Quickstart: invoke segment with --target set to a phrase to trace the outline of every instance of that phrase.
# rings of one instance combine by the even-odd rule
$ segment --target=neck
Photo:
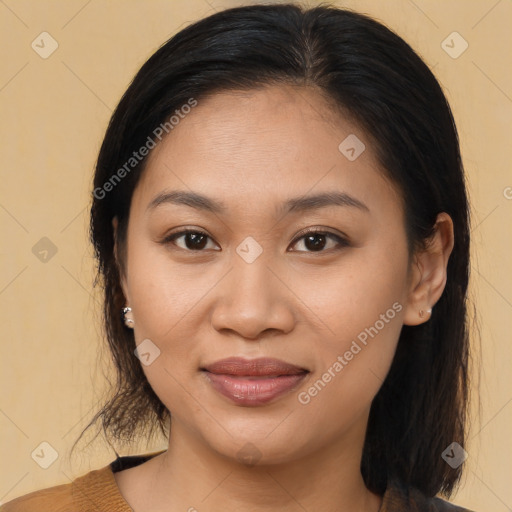
[[[149,510],[161,512],[187,511],[194,512],[249,510],[254,512],[320,510],[331,512],[349,511],[354,512],[379,512],[381,498],[367,490],[360,472],[360,464],[364,438],[359,434],[366,430],[355,424],[350,432],[340,441],[310,452],[304,449],[303,454],[293,460],[265,462],[264,456],[253,466],[220,454],[200,440],[178,421],[173,420],[168,450],[153,460],[151,484],[152,505],[146,504]]]

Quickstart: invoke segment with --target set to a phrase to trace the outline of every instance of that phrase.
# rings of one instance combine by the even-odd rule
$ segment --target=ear
[[[124,266],[120,258],[120,252],[118,238],[118,219],[116,215],[112,220],[113,233],[114,241],[114,249],[113,249],[115,261],[118,268],[120,279],[120,283],[124,296],[128,300],[126,280],[125,277]]]
[[[446,212],[437,215],[434,234],[427,242],[426,248],[415,253],[411,273],[410,285],[407,304],[404,316],[404,324],[413,326],[421,324],[431,319],[428,310],[432,308],[442,295],[446,284],[447,276],[447,264],[454,245],[453,222],[451,218]],[[419,312],[424,312],[423,317]]]

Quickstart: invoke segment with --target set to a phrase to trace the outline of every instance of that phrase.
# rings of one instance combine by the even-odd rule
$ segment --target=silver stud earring
[[[122,318],[126,327],[131,328],[133,329],[134,323],[132,312],[132,308],[131,308],[127,306],[122,309]]]
[[[419,313],[420,318],[423,318],[425,316],[425,312],[424,310],[420,310]],[[432,312],[432,310],[430,307],[426,312],[429,316]]]

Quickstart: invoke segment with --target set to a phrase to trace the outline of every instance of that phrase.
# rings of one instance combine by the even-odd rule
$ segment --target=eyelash
[[[302,239],[309,235],[322,235],[335,240],[338,245],[338,247],[325,250],[315,251],[295,251],[295,252],[316,254],[321,253],[327,253],[333,250],[339,250],[350,245],[347,239],[328,231],[324,231],[314,228],[309,228],[304,231],[297,237],[293,240],[292,245],[294,245]],[[179,232],[170,234],[161,241],[162,245],[174,244],[175,240],[187,234],[193,234],[202,235],[212,240],[210,236],[203,231],[190,229],[188,230],[183,230]],[[205,249],[196,250],[178,247],[178,248],[188,252],[197,252],[195,253],[205,252]]]

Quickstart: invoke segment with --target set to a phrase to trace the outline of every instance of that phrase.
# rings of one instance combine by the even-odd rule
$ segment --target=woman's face
[[[378,168],[371,143],[358,127],[342,118],[313,89],[272,86],[257,91],[221,93],[199,102],[149,155],[146,168],[132,198],[127,235],[123,288],[135,322],[135,340],[141,346],[143,369],[153,389],[172,414],[172,428],[198,444],[239,460],[275,463],[297,459],[325,449],[362,446],[370,405],[388,372],[404,320],[411,283],[403,211],[399,195]],[[273,358],[293,366],[289,373],[280,365],[245,366],[231,363],[215,369],[211,364],[227,358]],[[320,231],[316,236],[303,230]]]

